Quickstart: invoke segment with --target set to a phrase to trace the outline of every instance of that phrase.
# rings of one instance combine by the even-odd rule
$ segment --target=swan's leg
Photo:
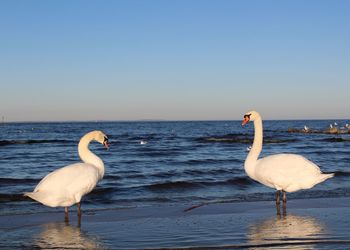
[[[65,207],[65,222],[68,222],[69,221],[68,212],[68,207]]]
[[[283,204],[286,204],[287,200],[286,196],[286,192],[284,191],[282,191],[283,195],[282,201],[283,199]]]
[[[286,208],[287,199],[286,196],[286,192],[284,191],[282,191],[283,195],[282,199],[283,201],[283,216],[286,216],[287,213]]]
[[[278,189],[276,192],[276,205],[279,205],[280,203],[280,192]]]
[[[77,213],[79,220],[81,217],[81,204],[79,201],[77,204]]]
[[[287,212],[286,203],[283,202],[283,211],[282,209],[283,213],[283,216],[286,217],[287,216]]]
[[[281,216],[280,205],[276,203],[276,213],[279,219],[281,218]]]

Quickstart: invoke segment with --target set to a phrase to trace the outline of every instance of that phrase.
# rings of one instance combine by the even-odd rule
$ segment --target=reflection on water
[[[325,231],[325,227],[314,218],[309,216],[288,215],[284,214],[283,216],[279,215],[259,222],[250,226],[247,236],[250,244],[260,246],[258,249],[271,249],[271,247],[276,246],[280,249],[305,249],[305,243],[312,241],[316,241],[323,238]],[[312,245],[307,245],[307,249],[314,249]],[[266,245],[266,248],[260,247]],[[254,247],[249,249],[255,249]]]
[[[43,230],[35,238],[35,246],[42,249],[53,249],[51,248],[60,249],[99,249],[104,248],[102,244],[97,237],[92,236],[88,235],[81,231],[80,227],[71,226],[66,223],[50,223],[43,226]]]

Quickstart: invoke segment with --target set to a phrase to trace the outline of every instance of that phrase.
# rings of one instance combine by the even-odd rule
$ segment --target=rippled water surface
[[[243,164],[248,152],[247,148],[252,144],[254,130],[252,123],[242,129],[240,121],[198,121],[194,122],[119,122],[59,123],[13,123],[0,125],[0,214],[28,213],[51,210],[23,196],[24,192],[32,191],[40,180],[48,173],[60,167],[80,161],[77,151],[77,145],[81,136],[92,130],[101,130],[110,136],[111,150],[106,150],[98,143],[90,143],[90,148],[104,160],[106,169],[105,176],[95,190],[83,199],[83,208],[96,209],[152,205],[162,203],[189,203],[218,201],[256,201],[273,199],[274,191],[248,178],[244,171]],[[335,177],[309,190],[290,194],[289,198],[297,198],[350,196],[350,188],[348,184],[350,179],[350,134],[300,133],[289,133],[288,128],[302,129],[306,125],[312,129],[320,131],[326,130],[333,121],[321,120],[323,121],[264,121],[264,145],[262,156],[277,153],[295,153],[303,155],[318,164],[324,172],[336,172]],[[338,120],[339,127],[349,122]],[[143,139],[147,144],[140,144]]]

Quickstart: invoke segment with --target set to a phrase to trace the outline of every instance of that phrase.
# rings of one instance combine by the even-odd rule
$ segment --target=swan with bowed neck
[[[109,147],[107,135],[100,131],[92,131],[83,136],[80,141],[78,147],[79,156],[84,163],[77,163],[63,167],[52,172],[45,176],[36,187],[33,192],[24,193],[25,195],[49,207],[65,207],[66,218],[68,218],[68,207],[78,203],[78,215],[81,216],[80,203],[82,197],[92,191],[97,184],[104,176],[104,163],[99,157],[90,151],[88,147],[91,141],[96,141],[102,144],[107,148]]]
[[[286,203],[286,192],[294,192],[303,189],[309,189],[325,180],[334,176],[334,174],[323,174],[318,166],[301,155],[293,154],[277,154],[258,159],[262,149],[263,141],[263,129],[261,117],[257,111],[252,111],[245,114],[242,125],[244,125],[250,121],[254,121],[254,126],[255,132],[253,145],[245,161],[244,166],[246,172],[249,177],[269,187],[277,189],[276,196],[276,203],[280,204],[280,191],[283,191],[283,202]]]

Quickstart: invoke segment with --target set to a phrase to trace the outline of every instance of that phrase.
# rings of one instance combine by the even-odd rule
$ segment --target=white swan
[[[277,154],[258,159],[260,153],[262,149],[263,139],[263,129],[261,117],[257,111],[252,111],[245,114],[242,125],[244,125],[250,121],[253,121],[255,130],[254,141],[251,149],[245,161],[244,166],[246,172],[249,177],[269,187],[277,189],[276,196],[276,204],[280,204],[280,191],[283,191],[283,202],[286,203],[286,192],[294,192],[303,189],[309,189],[321,182],[325,181],[325,180],[334,176],[334,174],[323,174],[317,165],[300,155],[292,154]]]
[[[56,170],[45,176],[35,188],[34,192],[25,193],[24,195],[29,197],[49,207],[65,207],[65,215],[68,220],[68,207],[77,204],[78,206],[78,216],[81,216],[80,202],[82,197],[93,190],[96,185],[104,176],[104,163],[100,158],[90,151],[88,147],[90,142],[94,140],[101,143],[107,148],[109,147],[107,135],[100,131],[92,131],[83,136],[80,141],[78,147],[79,156],[84,163],[76,163]]]

